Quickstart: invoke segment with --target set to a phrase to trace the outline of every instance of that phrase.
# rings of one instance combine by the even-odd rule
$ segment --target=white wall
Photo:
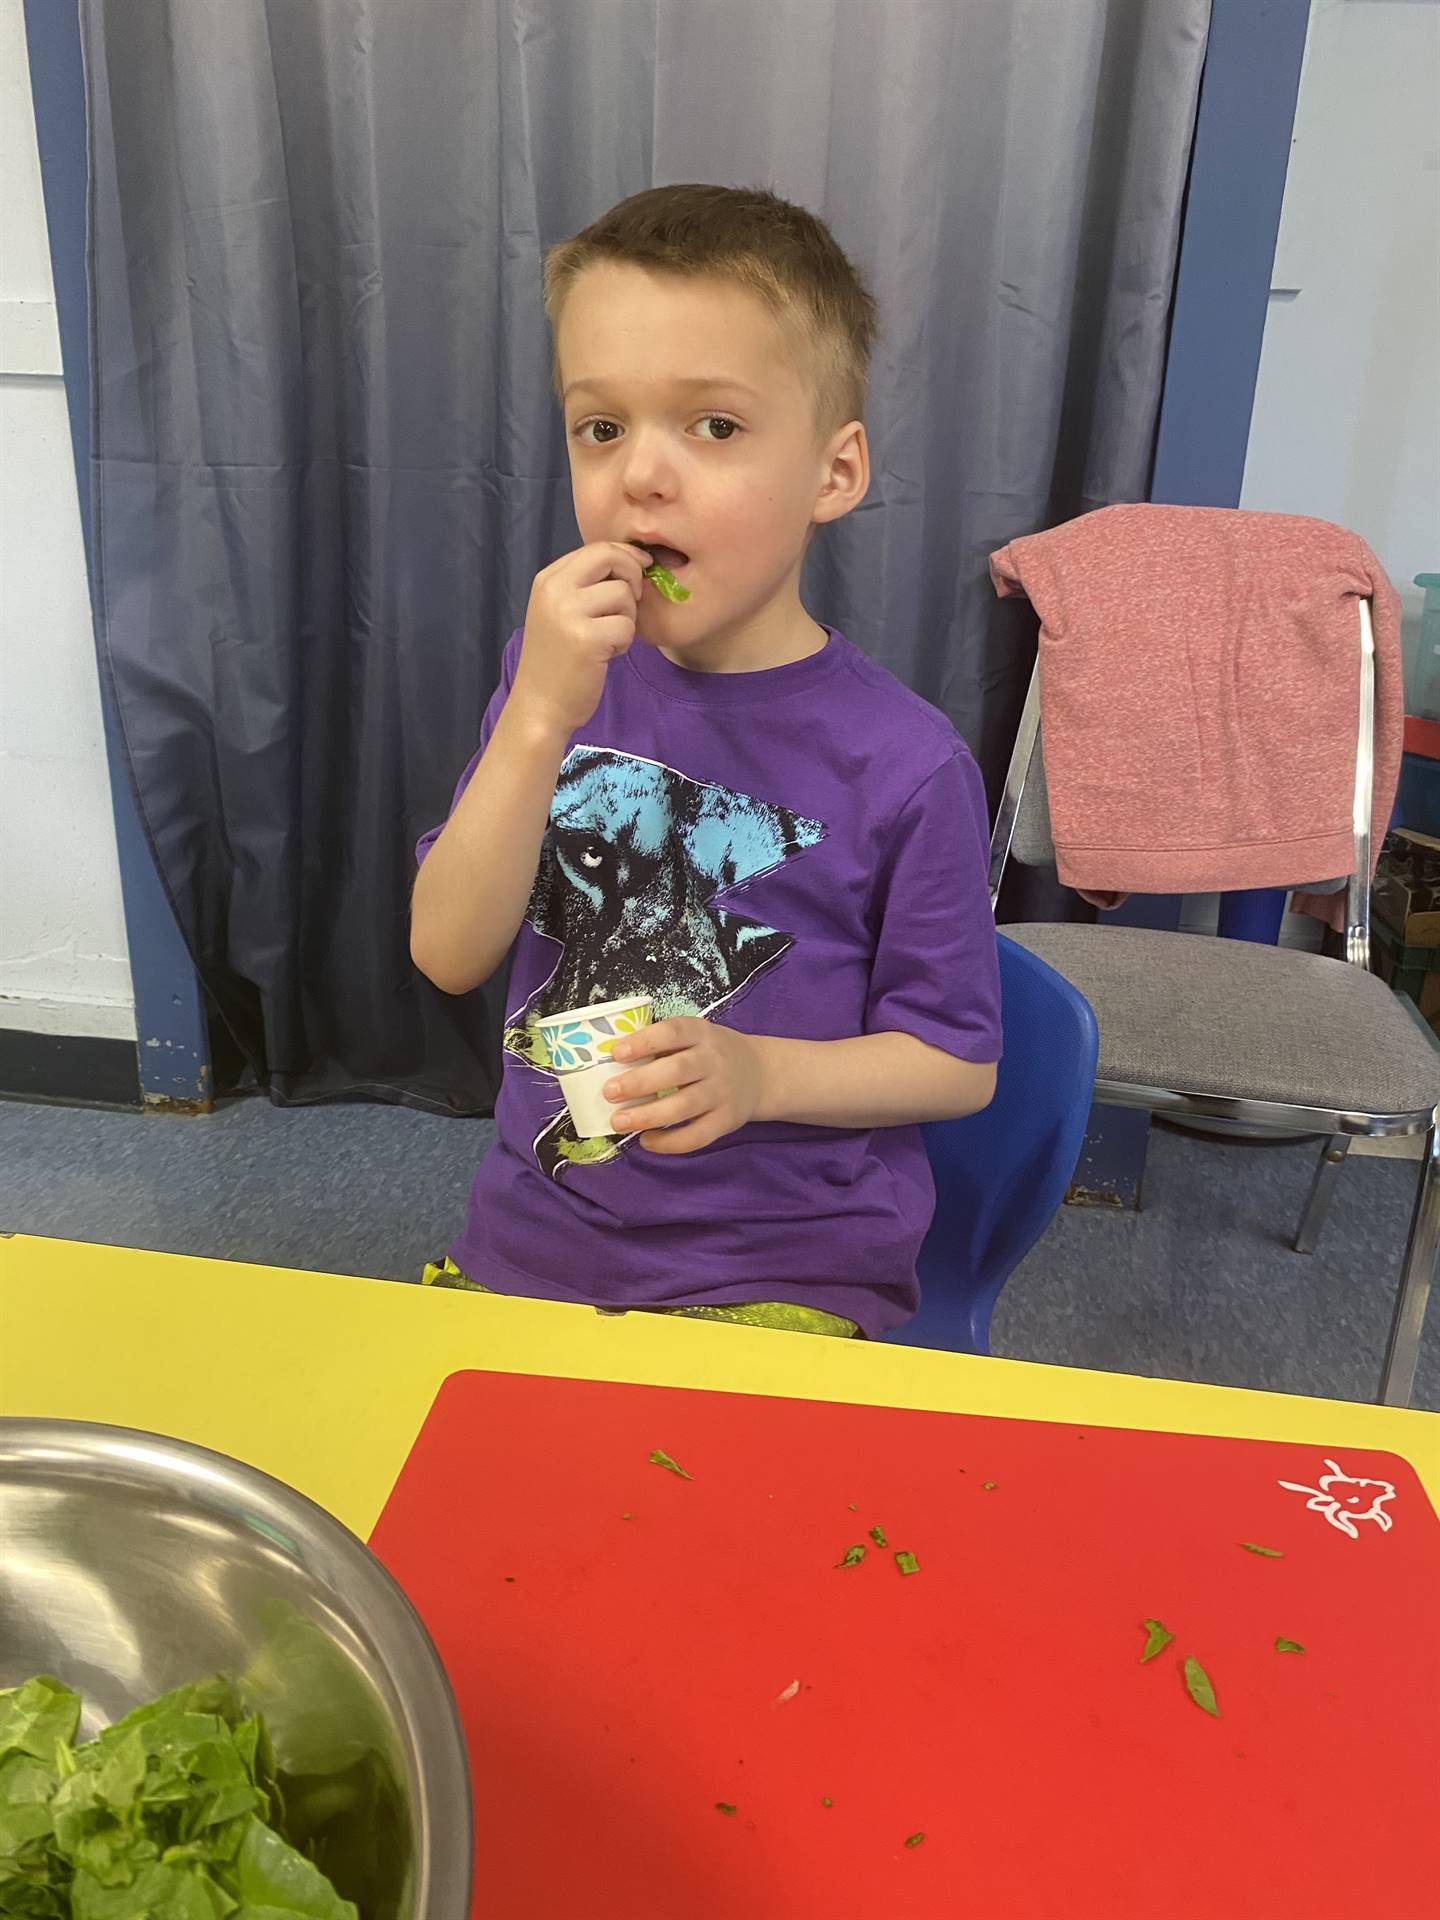
[[[1440,571],[1440,0],[1313,0],[1241,502],[1244,507],[1312,514],[1351,528],[1366,539],[1403,595],[1411,629],[1423,595],[1411,584],[1417,571]]]
[[[20,0],[0,0],[0,1026],[39,1032],[133,1038],[136,1032],[73,461],[54,315],[53,294]]]

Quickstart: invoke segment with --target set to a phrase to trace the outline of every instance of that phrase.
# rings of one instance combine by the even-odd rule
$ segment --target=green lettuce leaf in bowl
[[[43,1674],[0,1694],[0,1917],[11,1920],[246,1920],[360,1920],[357,1907],[341,1897],[320,1869],[283,1836],[284,1807],[263,1717],[245,1712],[233,1682],[220,1675],[183,1686],[132,1712],[88,1742],[75,1745],[82,1705],[79,1694]]]

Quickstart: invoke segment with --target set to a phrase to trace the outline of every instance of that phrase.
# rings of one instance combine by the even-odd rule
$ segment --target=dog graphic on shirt
[[[753,796],[690,778],[656,761],[581,744],[571,749],[562,765],[526,917],[534,932],[561,943],[561,956],[547,982],[506,1019],[505,1048],[531,1066],[552,1073],[537,1021],[546,1016],[643,992],[653,996],[655,1020],[684,1015],[709,1016],[792,947],[794,937],[715,905],[716,899],[771,871],[826,836],[823,824]],[[595,1165],[617,1158],[631,1137],[579,1141],[557,1089],[557,1112],[534,1143],[538,1164],[555,1178],[575,1164]]]

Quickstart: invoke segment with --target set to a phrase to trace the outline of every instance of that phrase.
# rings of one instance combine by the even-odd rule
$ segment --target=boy
[[[582,547],[539,572],[446,826],[421,840],[411,928],[415,964],[446,992],[478,987],[515,947],[495,1145],[476,1175],[465,1228],[444,1264],[452,1282],[517,1294],[872,1337],[905,1321],[918,1301],[914,1259],[933,1212],[933,1187],[917,1121],[977,1112],[992,1098],[1001,1034],[983,790],[967,750],[943,716],[805,611],[798,596],[802,559],[814,530],[860,504],[870,477],[862,408],[875,305],[823,222],[765,192],[683,184],[636,194],[546,257],[545,285]],[[654,995],[655,1025],[618,1043],[612,1101],[652,1100],[615,1115],[616,1135],[577,1140],[535,1027],[541,1016],[639,993]],[[672,602],[645,576],[653,562],[668,568],[689,598]]]

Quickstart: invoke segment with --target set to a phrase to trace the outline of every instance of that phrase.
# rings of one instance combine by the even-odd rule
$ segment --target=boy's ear
[[[822,523],[837,520],[859,505],[868,491],[870,476],[868,445],[864,425],[854,420],[832,436],[827,450],[821,488],[812,515],[813,522]]]

